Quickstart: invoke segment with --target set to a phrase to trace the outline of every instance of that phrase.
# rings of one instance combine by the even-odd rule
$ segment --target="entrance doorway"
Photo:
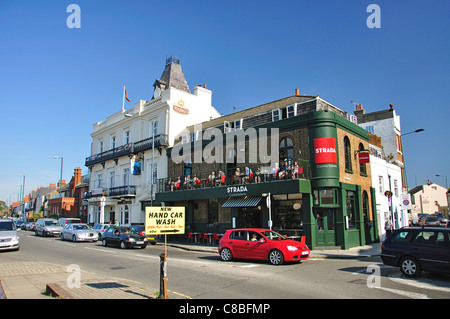
[[[317,246],[336,246],[335,233],[335,209],[318,209],[316,211],[317,234]]]
[[[237,227],[240,228],[261,228],[263,223],[262,222],[262,211],[260,210],[256,207],[241,207],[239,208],[238,209],[238,220]]]

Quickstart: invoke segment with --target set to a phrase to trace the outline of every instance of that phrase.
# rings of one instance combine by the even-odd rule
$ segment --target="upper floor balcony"
[[[304,160],[279,167],[268,167],[256,165],[248,165],[241,167],[235,167],[224,170],[195,172],[181,176],[159,179],[157,186],[157,193],[175,193],[181,191],[187,191],[227,187],[234,187],[241,190],[240,186],[255,185],[268,185],[268,183],[274,184],[280,182],[294,182],[300,180],[307,180],[311,178],[309,161]]]
[[[151,137],[146,139],[136,142],[123,145],[110,150],[106,151],[87,157],[85,161],[85,166],[90,166],[110,160],[114,159],[131,154],[135,154],[141,152],[152,149],[153,145],[153,137]],[[165,134],[160,134],[155,136],[154,143],[155,148],[163,147],[167,147],[169,145],[168,140],[168,136]]]

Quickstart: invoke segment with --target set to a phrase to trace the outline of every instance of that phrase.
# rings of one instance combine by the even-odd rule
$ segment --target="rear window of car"
[[[246,240],[246,231],[235,231],[231,232],[231,233],[229,237],[230,239],[239,240]]]

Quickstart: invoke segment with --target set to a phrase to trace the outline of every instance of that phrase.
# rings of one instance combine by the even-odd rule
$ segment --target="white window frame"
[[[122,186],[129,186],[130,167],[127,167],[122,169]]]
[[[110,149],[112,150],[116,148],[117,147],[116,142],[116,136],[114,135],[115,136],[111,136],[110,141]]]
[[[130,130],[126,130],[125,132],[124,130],[123,137],[123,144],[125,145],[130,143]]]

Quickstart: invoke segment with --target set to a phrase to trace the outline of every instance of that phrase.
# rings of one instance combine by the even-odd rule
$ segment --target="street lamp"
[[[405,181],[406,191],[409,192],[409,188],[407,180],[406,166],[405,153],[402,145],[401,149],[403,153],[403,162],[404,168],[405,174],[404,172],[405,177]],[[415,133],[423,132],[425,130],[422,128],[409,132],[405,133],[400,135],[400,137],[404,137],[403,136]]]
[[[436,174],[437,177],[444,177],[446,182],[446,189],[448,189],[447,176]]]
[[[270,230],[272,230],[272,226],[271,209],[271,196],[270,192],[268,193],[263,193],[262,196],[265,197],[266,197],[266,202],[268,209],[269,213],[269,217],[268,224]]]
[[[61,217],[62,211],[62,198],[61,194],[62,182],[63,162],[63,157],[57,156],[53,156],[54,159],[61,159],[60,179],[59,184],[60,184],[59,186],[60,204],[58,216],[58,218]]]
[[[19,174],[18,173],[19,178],[21,176],[23,176],[22,193],[22,197],[23,213],[24,221],[26,221],[25,212],[25,200],[24,202],[25,196],[24,197],[25,189],[25,175]]]

